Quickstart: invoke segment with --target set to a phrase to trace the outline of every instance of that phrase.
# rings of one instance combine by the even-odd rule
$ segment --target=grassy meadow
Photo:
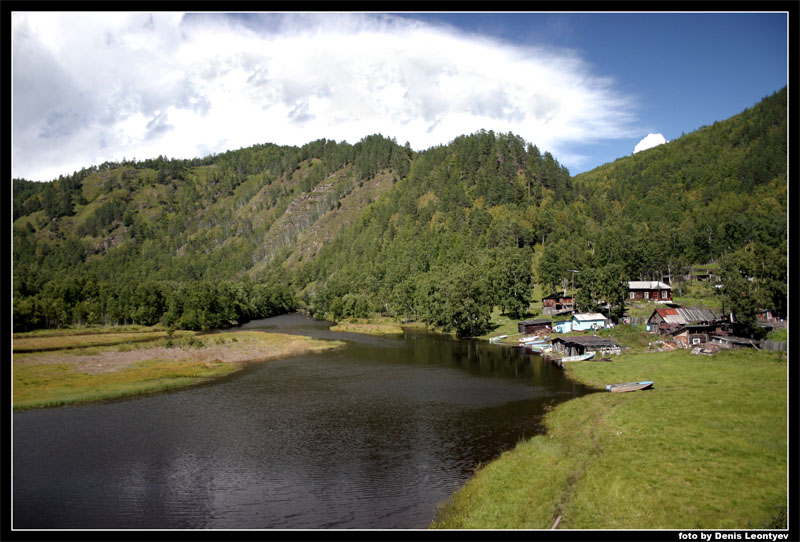
[[[90,333],[83,330],[62,330],[57,333],[25,333],[13,335],[13,408],[17,410],[102,400],[163,391],[202,383],[237,372],[247,363],[288,357],[337,347],[342,344],[338,341],[323,341],[298,336],[247,331],[201,334],[187,331],[174,333],[161,330],[116,331],[113,327]]]
[[[693,355],[686,351],[625,354],[611,363],[574,363],[566,368],[570,377],[602,390],[610,383],[655,380],[653,390],[617,394],[600,391],[559,405],[546,416],[547,433],[524,442],[486,466],[448,502],[443,504],[432,527],[455,529],[550,529],[560,515],[559,529],[741,529],[786,527],[787,485],[787,365],[785,353],[744,350],[725,351],[711,357]]]
[[[352,318],[339,322],[330,328],[331,331],[359,333],[373,335],[403,335],[403,328],[396,319],[374,315],[370,318],[362,318],[364,319]]]

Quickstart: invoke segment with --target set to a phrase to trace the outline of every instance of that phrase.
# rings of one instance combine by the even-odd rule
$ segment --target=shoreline
[[[99,334],[96,342],[86,341],[85,333],[80,340],[71,340],[80,335],[59,334],[60,349],[48,344],[48,350],[31,351],[26,342],[41,340],[37,337],[20,334],[15,338],[20,348],[12,354],[13,378],[13,411],[107,400],[168,391],[211,382],[243,370],[248,365],[336,348],[343,344],[339,341],[315,339],[302,336],[239,330],[207,334],[191,332],[180,332],[170,335],[158,330],[148,339],[126,340],[121,334],[114,339],[113,332]]]
[[[787,362],[784,354],[745,350],[718,353],[712,358],[691,355],[688,351],[624,354],[611,363],[572,363],[565,370],[570,378],[602,391],[608,383],[648,380],[656,381],[652,390],[625,393],[594,393],[560,404],[545,416],[546,433],[529,439],[484,466],[441,507],[431,529],[550,529],[557,524],[559,529],[786,529],[787,513]]]

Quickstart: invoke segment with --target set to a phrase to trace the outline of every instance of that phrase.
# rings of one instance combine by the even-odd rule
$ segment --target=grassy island
[[[471,481],[442,506],[433,528],[468,529],[551,529],[559,518],[558,529],[729,529],[786,528],[787,486],[787,363],[784,353],[747,350],[724,351],[712,357],[693,355],[686,351],[624,354],[610,363],[574,363],[566,368],[570,377],[597,388],[598,392],[559,405],[546,416],[547,433],[528,440],[481,469]],[[654,379],[653,390],[619,394],[605,392],[605,384]]]
[[[357,318],[351,318],[337,323],[331,327],[331,331],[358,333],[372,335],[403,335],[403,329],[396,319],[375,316],[370,318],[361,319]]]
[[[283,358],[338,347],[343,343],[336,341],[324,341],[298,336],[250,331],[236,331],[202,334],[189,331],[172,332],[165,329],[140,327],[72,329],[13,334],[13,405],[16,410],[109,399],[146,393],[159,392],[206,382],[238,371],[248,363]]]

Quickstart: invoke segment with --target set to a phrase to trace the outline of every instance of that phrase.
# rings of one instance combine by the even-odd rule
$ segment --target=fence
[[[787,341],[783,341],[765,340],[767,339],[760,341],[759,347],[766,350],[775,351],[787,351]]]

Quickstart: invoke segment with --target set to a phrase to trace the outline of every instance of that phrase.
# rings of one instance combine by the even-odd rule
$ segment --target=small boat
[[[535,336],[533,337],[524,337],[519,339],[520,344],[546,343],[550,341],[548,336]]]
[[[569,356],[561,358],[561,362],[572,362],[585,361],[590,359],[595,356],[595,352],[591,352],[581,355]]]
[[[551,351],[552,347],[547,343],[542,344],[538,344],[532,345],[529,344],[523,345],[524,348],[538,353],[547,352]]]
[[[500,336],[491,337],[489,340],[490,343],[495,343],[500,341],[508,337],[508,335],[498,335]]]
[[[654,385],[654,381],[642,381],[640,382],[634,382],[615,384],[610,384],[606,386],[607,390],[611,392],[625,392],[649,389]]]

